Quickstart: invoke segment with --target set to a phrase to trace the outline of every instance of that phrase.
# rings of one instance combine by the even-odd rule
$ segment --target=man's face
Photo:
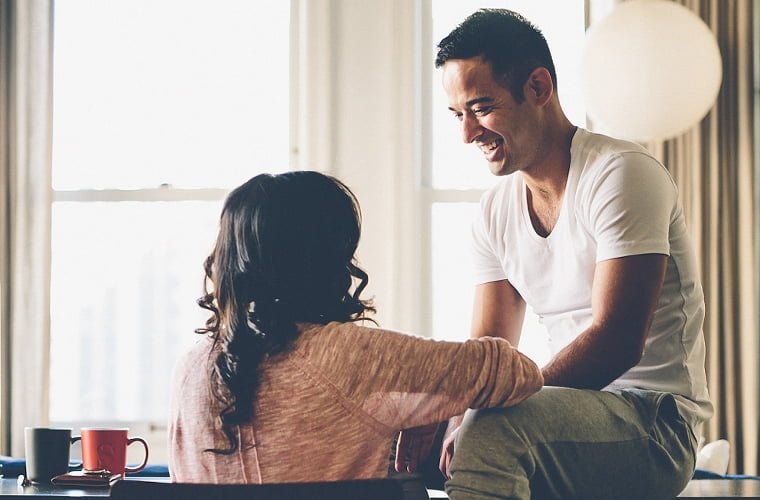
[[[490,63],[479,57],[467,59],[452,59],[443,64],[443,85],[449,101],[449,108],[461,124],[462,137],[465,143],[473,143],[482,151],[492,173],[498,176],[507,175],[530,167],[537,135],[533,132],[537,129],[536,115],[528,99],[518,104],[510,92],[494,79]]]

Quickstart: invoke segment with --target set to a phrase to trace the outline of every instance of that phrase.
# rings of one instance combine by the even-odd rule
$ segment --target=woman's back
[[[399,430],[437,422],[462,413],[466,409],[514,405],[540,388],[543,379],[536,365],[501,339],[488,338],[459,343],[435,341],[349,323],[332,322],[327,325],[299,324],[299,336],[285,353],[272,356],[262,362],[252,422],[235,427],[240,441],[239,450],[227,455],[204,450],[226,448],[227,441],[219,422],[220,406],[209,387],[209,378],[215,359],[211,339],[203,339],[183,359],[176,369],[170,422],[170,469],[174,481],[228,483],[246,482],[257,483],[316,481],[379,477],[386,476],[392,440]]]

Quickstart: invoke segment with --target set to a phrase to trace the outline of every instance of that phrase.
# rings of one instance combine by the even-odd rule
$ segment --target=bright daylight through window
[[[153,422],[163,425],[167,417],[170,373],[179,354],[197,338],[192,331],[203,324],[207,316],[194,302],[202,294],[203,262],[213,243],[221,202],[227,190],[258,173],[287,171],[289,152],[289,2],[251,2],[247,0],[217,0],[212,4],[199,0],[65,0],[55,5],[52,272],[50,399],[50,420],[75,426],[95,422]]]
[[[257,173],[288,171],[290,126],[290,2],[215,1],[212,8],[203,0],[66,0],[55,3],[53,182],[54,194],[52,239],[50,421],[74,427],[96,423],[165,424],[168,407],[170,373],[179,354],[198,337],[192,333],[208,316],[195,303],[202,290],[202,262],[211,248],[222,200],[229,189]],[[469,335],[472,293],[468,267],[470,222],[482,191],[495,182],[476,147],[461,143],[456,120],[449,114],[438,71],[432,69],[433,45],[467,15],[482,6],[514,8],[542,27],[556,58],[561,102],[575,124],[585,124],[577,72],[584,33],[583,0],[459,1],[431,0],[432,24],[427,74],[433,75],[425,92],[432,92],[430,171],[424,176],[430,217],[430,289],[432,308],[430,329],[438,338],[463,339]],[[540,363],[546,355],[527,344],[520,346]],[[534,316],[529,316],[525,327],[542,332]],[[166,434],[158,430],[156,448],[160,449]]]

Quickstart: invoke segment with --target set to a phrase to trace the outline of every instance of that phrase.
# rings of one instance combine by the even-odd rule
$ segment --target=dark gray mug
[[[26,476],[28,480],[39,483],[49,483],[53,477],[68,472],[69,468],[70,446],[73,441],[71,428],[25,427]]]

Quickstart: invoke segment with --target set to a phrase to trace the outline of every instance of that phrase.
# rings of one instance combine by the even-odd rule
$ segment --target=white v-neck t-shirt
[[[507,279],[535,312],[548,331],[550,352],[553,356],[592,324],[591,294],[596,263],[604,260],[651,253],[668,255],[666,275],[660,298],[640,362],[609,385],[607,390],[630,387],[674,393],[685,416],[694,424],[711,417],[713,409],[708,395],[704,365],[705,347],[702,329],[704,317],[704,298],[676,186],[666,168],[641,146],[578,128],[572,140],[570,168],[558,220],[548,237],[538,236],[531,223],[526,201],[527,189],[521,173],[509,174],[482,196],[480,213],[473,226],[474,272],[476,284]]]

